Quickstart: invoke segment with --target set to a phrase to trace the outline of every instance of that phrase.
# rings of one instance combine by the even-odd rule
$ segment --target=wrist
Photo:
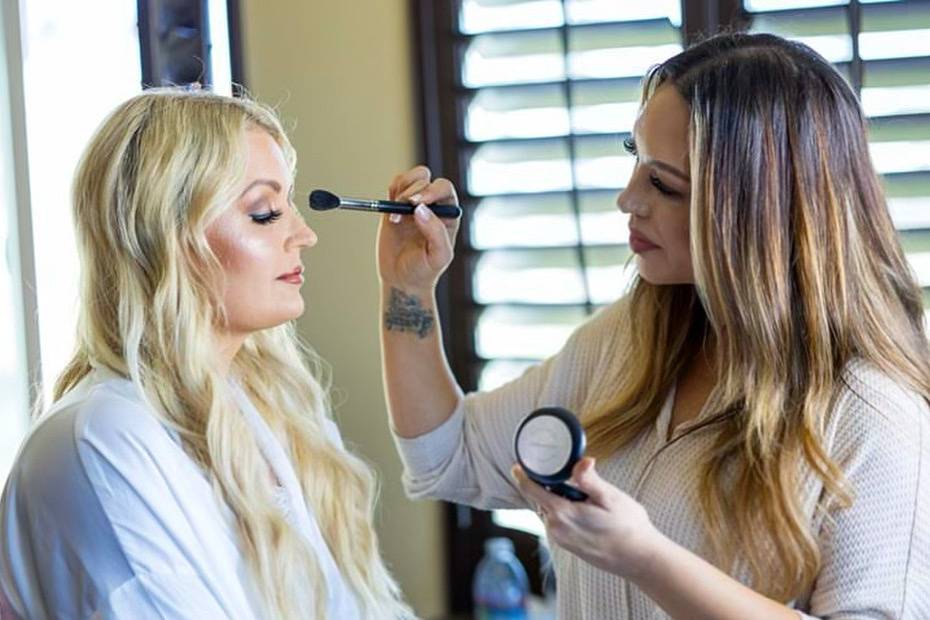
[[[666,563],[669,556],[674,553],[677,546],[675,542],[668,538],[650,523],[638,536],[639,540],[635,546],[635,550],[631,555],[630,560],[625,563],[622,572],[623,577],[637,584],[647,583],[652,581],[663,572],[662,566]]]
[[[434,305],[435,291],[435,285],[426,285],[392,282],[381,280],[380,283],[382,296],[382,300],[387,301],[394,295],[398,293],[408,296],[417,298],[420,303]]]

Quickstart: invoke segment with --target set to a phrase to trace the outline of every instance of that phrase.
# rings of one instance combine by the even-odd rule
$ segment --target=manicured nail
[[[425,222],[429,220],[431,215],[429,210],[424,204],[420,204],[415,208],[414,213],[417,218],[422,222]]]
[[[420,194],[415,194],[408,199],[414,204],[418,204],[422,202],[421,199],[422,198]]]
[[[401,214],[395,213],[393,213],[389,215],[389,221],[396,224],[397,223],[401,222],[402,218]]]

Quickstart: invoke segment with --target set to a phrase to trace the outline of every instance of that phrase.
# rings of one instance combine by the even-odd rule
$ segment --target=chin
[[[681,273],[677,273],[666,270],[651,269],[647,268],[641,263],[638,266],[638,273],[640,278],[649,284],[658,285],[667,285],[694,284],[694,279],[693,274]]]
[[[281,314],[279,324],[280,324],[295,320],[303,315],[305,307],[301,299],[301,303],[293,308],[282,308],[283,312]]]
[[[263,326],[261,329],[268,329],[273,328],[297,319],[304,314],[304,305],[301,299],[301,304],[288,304],[274,308],[261,322]]]

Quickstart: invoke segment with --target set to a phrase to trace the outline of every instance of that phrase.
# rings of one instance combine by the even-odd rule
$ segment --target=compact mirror
[[[584,432],[577,418],[568,410],[558,407],[546,407],[534,411],[521,422],[516,431],[514,443],[517,460],[526,472],[528,477],[548,490],[573,501],[582,501],[588,498],[586,493],[564,482],[569,479],[575,463],[582,457],[585,447],[585,437]]]

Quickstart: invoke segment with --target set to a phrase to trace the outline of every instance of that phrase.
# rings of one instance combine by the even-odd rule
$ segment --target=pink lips
[[[650,250],[657,249],[660,247],[636,231],[631,230],[629,237],[629,245],[634,253],[642,253]]]
[[[287,283],[296,284],[298,285],[303,283],[303,275],[302,277],[303,267],[299,266],[292,271],[282,275],[277,278],[277,279]]]

